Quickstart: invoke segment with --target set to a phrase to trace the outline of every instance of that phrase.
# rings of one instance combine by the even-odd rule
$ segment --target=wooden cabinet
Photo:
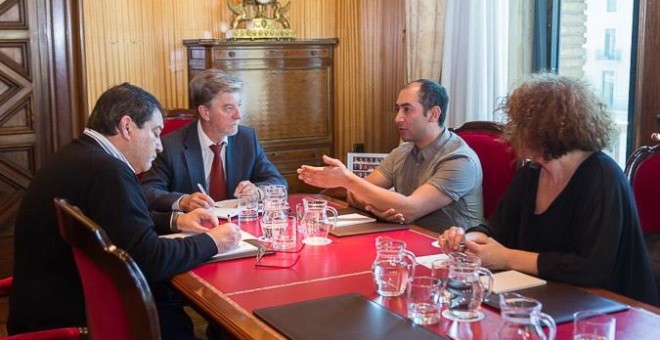
[[[338,39],[279,41],[231,41],[202,39],[204,40],[184,40],[188,55],[188,68],[189,80],[202,70],[210,68],[222,69],[241,78],[244,82],[243,104],[245,116],[241,124],[255,128],[269,158],[278,168],[288,181],[291,192],[318,192],[319,189],[308,186],[297,179],[296,170],[301,164],[321,165],[321,155],[326,154],[334,157],[334,138],[333,51]]]

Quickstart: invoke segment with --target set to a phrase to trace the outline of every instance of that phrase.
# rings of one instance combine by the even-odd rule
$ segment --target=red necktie
[[[215,201],[219,201],[227,199],[227,189],[222,159],[221,152],[224,145],[224,142],[219,145],[211,145],[210,147],[214,154],[210,174],[210,182],[209,189],[210,195]]]

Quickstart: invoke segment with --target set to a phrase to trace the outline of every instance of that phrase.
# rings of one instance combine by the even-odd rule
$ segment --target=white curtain
[[[508,74],[508,0],[448,0],[447,5],[442,73],[441,83],[448,89],[450,99],[446,124],[450,127],[458,127],[467,121],[480,120],[500,121],[495,115],[496,104],[507,94]]]
[[[438,81],[440,80],[442,61],[442,49],[444,33],[445,7],[446,0],[405,0],[406,32],[406,59],[405,78],[407,83],[422,78],[432,79]]]
[[[509,17],[508,34],[509,40],[508,67],[508,88],[510,92],[513,89],[527,76],[532,72],[533,25],[534,21],[534,2],[526,0],[511,0],[509,3]]]
[[[411,81],[420,78],[439,80],[448,90],[450,98],[446,126],[457,127],[468,121],[479,120],[502,121],[501,114],[496,109],[508,92],[518,84],[520,80],[530,73],[532,68],[533,2],[528,0],[405,0],[406,20],[406,80]]]

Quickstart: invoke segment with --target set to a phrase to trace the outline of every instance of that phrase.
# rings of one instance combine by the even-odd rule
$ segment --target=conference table
[[[195,309],[208,318],[210,322],[215,322],[237,337],[257,339],[283,338],[282,335],[254,315],[253,310],[355,292],[406,318],[406,296],[386,298],[377,294],[371,270],[372,263],[376,255],[375,240],[376,236],[385,236],[405,241],[408,249],[418,256],[438,254],[442,251],[431,244],[439,234],[412,225],[409,229],[340,237],[330,236],[332,243],[321,246],[306,246],[296,254],[285,254],[285,256],[299,256],[299,260],[289,268],[264,268],[255,266],[256,259],[252,257],[205,264],[173,277],[171,283],[189,302]],[[616,318],[616,339],[658,338],[657,332],[660,328],[660,309],[601,289],[588,289],[593,293],[627,304],[629,309],[611,314]],[[437,334],[458,338],[486,339],[492,337],[503,322],[498,311],[483,304],[484,319],[477,322],[455,322],[442,318],[438,324],[423,326]],[[291,194],[288,202],[292,208],[304,197],[316,197],[326,199],[336,208],[347,208],[347,203],[320,195]],[[573,331],[571,322],[557,324],[557,339],[571,339]],[[430,270],[418,265],[416,275],[429,274]],[[261,230],[245,230],[259,237]]]

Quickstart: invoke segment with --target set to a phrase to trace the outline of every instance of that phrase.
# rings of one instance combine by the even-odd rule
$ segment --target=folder
[[[348,339],[414,339],[418,340],[431,339],[450,339],[434,333],[422,326],[416,325],[409,320],[372,301],[357,293],[351,293],[342,295],[301,302],[254,310],[253,314],[290,339],[312,339],[317,340]]]
[[[557,324],[573,320],[573,313],[584,310],[591,310],[603,313],[609,313],[626,310],[630,307],[629,306],[604,297],[599,296],[579,288],[562,283],[552,282],[548,282],[544,285],[515,291],[515,292],[526,297],[540,301],[542,304],[542,312],[551,315]],[[499,302],[499,294],[493,294],[484,302],[488,305],[498,310],[500,309]]]

